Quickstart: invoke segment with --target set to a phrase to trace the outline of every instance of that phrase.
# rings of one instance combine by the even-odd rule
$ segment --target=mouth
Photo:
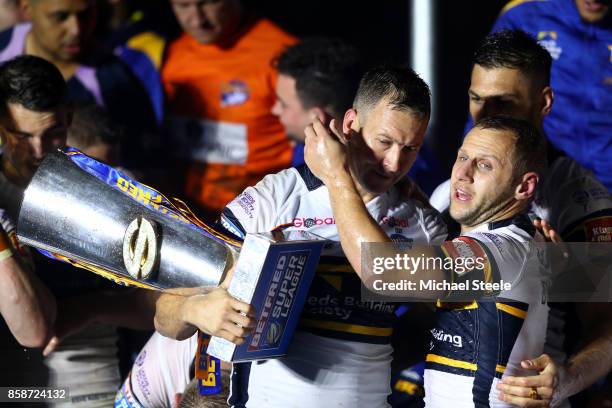
[[[377,170],[373,172],[377,177],[386,180],[392,180],[396,177],[394,176],[396,175],[383,172]]]
[[[472,200],[472,195],[470,194],[466,191],[459,188],[454,188],[453,197],[455,200],[463,202],[467,202]]]
[[[72,54],[77,54],[81,52],[81,48],[80,44],[69,44],[64,46],[64,49],[67,53]]]
[[[607,2],[600,0],[584,0],[584,4],[587,11],[596,13],[601,11],[606,7],[608,6]]]

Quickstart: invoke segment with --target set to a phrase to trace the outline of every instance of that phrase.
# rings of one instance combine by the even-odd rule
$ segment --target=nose
[[[280,117],[281,113],[281,105],[279,100],[277,99],[274,104],[271,110],[271,113],[276,116],[279,117]]]
[[[393,146],[387,153],[384,159],[383,164],[384,169],[389,173],[397,173],[401,167],[402,159],[402,149],[397,146]]]
[[[77,38],[80,36],[81,32],[81,26],[80,22],[78,18],[75,14],[71,14],[66,21],[66,25],[67,31],[71,38]]]
[[[461,162],[461,161],[456,162],[455,167],[453,172],[455,173],[456,179],[469,183],[473,183],[474,164],[472,160],[466,160]]]
[[[30,139],[30,146],[33,158],[37,160],[40,160],[44,158],[45,152],[45,148],[44,148],[42,139],[39,137],[34,137]]]
[[[207,21],[209,21],[205,7],[207,7],[205,3],[200,4],[199,2],[196,6],[197,9],[194,15],[193,23],[197,25],[197,27],[200,27],[206,24]]]

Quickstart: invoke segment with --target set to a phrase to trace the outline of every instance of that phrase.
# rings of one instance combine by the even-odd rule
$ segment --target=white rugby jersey
[[[535,199],[530,206],[529,217],[539,217],[549,222],[554,229],[568,242],[612,242],[612,196],[593,174],[569,157],[559,157],[550,164],[544,176],[539,181]],[[567,305],[551,303],[545,352],[559,362],[564,362],[567,357],[564,347],[565,337],[565,322]],[[430,199],[430,204],[442,213],[448,210],[450,203],[450,179],[436,188]],[[534,354],[531,358],[538,357]]]
[[[155,332],[142,349],[136,359],[128,376],[116,397],[115,407],[138,408],[144,407],[151,408],[176,407],[182,393],[193,377],[191,368],[198,346],[197,333],[187,339],[181,341],[167,338]]]
[[[430,350],[426,358],[425,383],[425,401],[427,407],[511,407],[497,399],[499,392],[495,387],[502,375],[514,375],[521,376],[534,374],[520,367],[521,360],[538,356],[543,352],[546,335],[549,308],[543,302],[543,290],[549,279],[549,272],[542,253],[533,243],[535,230],[527,216],[523,215],[511,219],[482,225],[453,241],[469,246],[473,253],[487,253],[495,281],[511,282],[511,289],[503,290],[493,299],[464,303],[437,303],[437,322],[432,331]]]
[[[370,303],[360,302],[361,282],[342,252],[327,189],[310,171],[305,165],[267,176],[255,186],[248,188],[227,206],[221,218],[221,226],[241,237],[247,232],[265,232],[280,228],[291,230],[305,230],[335,242],[325,246],[302,316],[300,328],[321,335],[371,343],[388,343],[394,309],[394,304]],[[403,199],[394,187],[390,192],[380,195],[365,205],[370,214],[393,240],[425,245],[442,243],[446,235],[446,228],[435,211],[426,208],[417,201]]]
[[[387,407],[386,397],[390,392],[391,335],[395,304],[361,301],[361,282],[342,252],[327,189],[304,165],[267,176],[255,186],[247,189],[228,205],[221,218],[221,226],[241,237],[247,232],[265,232],[280,228],[291,230],[305,230],[332,241],[324,247],[318,269],[310,289],[297,331],[286,357],[252,365],[248,382],[248,407],[275,407],[350,406]],[[436,212],[415,201],[403,199],[395,188],[365,204],[369,212],[393,240],[422,244],[440,244],[446,236],[446,228]]]

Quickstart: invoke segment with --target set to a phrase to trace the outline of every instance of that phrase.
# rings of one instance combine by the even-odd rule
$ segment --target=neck
[[[37,43],[37,42],[31,30],[26,37],[25,54],[40,57],[54,64],[61,73],[65,80],[67,80],[72,77],[79,65],[79,63],[60,60],[56,58]]]
[[[486,220],[478,224],[474,225],[461,225],[461,234],[466,233],[471,231],[477,228],[482,225],[487,224],[498,221],[507,219],[512,218],[524,210],[524,206],[521,202],[514,200],[514,203],[508,207],[499,211],[494,215]]]
[[[350,173],[353,181],[353,182],[358,193],[362,199],[365,204],[366,204],[371,201],[378,196],[378,194],[374,194],[366,190],[357,180],[351,169]]]

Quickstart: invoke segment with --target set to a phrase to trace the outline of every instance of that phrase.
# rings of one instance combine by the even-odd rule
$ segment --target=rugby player
[[[57,308],[55,298],[34,272],[27,248],[20,245],[17,239],[15,226],[23,188],[42,159],[49,150],[62,145],[69,122],[66,112],[58,107],[62,105],[65,84],[59,72],[50,64],[41,59],[27,59],[0,66],[0,136],[3,146],[3,152],[0,159],[0,220],[2,225],[0,233],[0,314],[4,320],[0,322],[0,355],[4,362],[11,361],[6,352],[21,352],[20,347],[43,347],[51,336]],[[16,79],[28,86],[31,93],[22,95],[23,90],[16,86]],[[43,76],[44,82],[36,81]],[[15,344],[11,334],[19,344]]]
[[[230,403],[237,406],[268,407],[357,406],[384,407],[389,393],[391,350],[389,343],[395,306],[381,302],[360,302],[360,279],[350,269],[339,243],[335,221],[328,200],[327,188],[303,165],[266,177],[254,187],[248,188],[228,205],[221,218],[221,225],[238,236],[251,232],[271,231],[280,225],[287,225],[289,230],[307,230],[335,242],[325,249],[294,339],[286,357],[252,365],[234,365]],[[436,214],[416,201],[404,198],[394,186],[407,173],[422,143],[430,112],[429,90],[426,84],[410,69],[380,68],[369,71],[361,81],[353,107],[345,113],[343,125],[356,128],[347,159],[361,170],[351,178],[360,189],[360,198],[385,232],[395,240],[426,244],[440,242],[445,238],[446,230]],[[196,328],[180,319],[187,315],[181,305],[186,300],[165,293],[160,300],[167,303],[164,311],[158,307],[157,328],[165,335],[184,338]],[[379,136],[383,133],[400,140],[406,146],[401,155],[390,152]]]
[[[65,145],[71,114],[66,102],[66,84],[56,67],[41,58],[30,56],[21,56],[0,65],[0,88],[1,102],[0,129],[3,141],[0,176],[2,207],[6,212],[3,222],[8,233],[14,235],[7,223],[15,225],[24,189],[47,154]],[[108,405],[114,398],[114,388],[119,380],[114,327],[95,325],[79,332],[68,344],[52,356],[43,357],[39,350],[24,349],[16,343],[5,326],[0,331],[0,358],[9,370],[0,371],[0,384],[16,386],[35,386],[72,387],[71,402],[74,406]],[[21,246],[16,239],[12,243],[12,251],[22,267],[21,274],[11,276],[19,279],[4,286],[3,290],[18,290],[3,297],[2,308],[11,332],[22,342],[14,323],[24,328],[39,325],[39,337],[31,346],[41,347],[54,332],[58,319],[65,316],[63,302],[66,297],[77,292],[100,289],[97,282],[88,274],[77,274],[71,265],[47,262],[36,252]],[[5,306],[13,302],[24,308],[9,315]],[[28,301],[28,297],[36,297],[36,302]],[[95,381],[88,375],[95,371]],[[32,287],[25,284],[29,276]]]
[[[550,54],[529,35],[521,31],[500,31],[486,37],[475,52],[469,95],[470,116],[474,120],[496,114],[504,114],[528,120],[542,131],[544,120],[553,108],[554,94],[550,86],[550,69],[552,60]],[[545,406],[541,401],[536,405],[528,396],[534,386],[542,396],[552,396],[551,403],[555,404],[588,387],[612,369],[612,327],[609,323],[610,306],[604,303],[583,303],[574,305],[582,324],[589,329],[581,340],[583,345],[568,361],[563,348],[566,313],[561,305],[552,305],[546,354],[524,363],[534,371],[543,372],[542,375],[521,379],[506,377],[503,381],[507,385],[500,385],[504,400],[521,406]],[[548,145],[548,167],[540,181],[529,211],[531,215],[548,221],[564,240],[572,242],[605,242],[610,236],[603,233],[612,223],[612,198],[599,180],[574,160],[561,154]],[[447,218],[450,194],[450,180],[438,186],[431,198],[431,204]]]
[[[473,268],[462,274],[457,268],[448,270],[433,262],[409,272],[392,266],[385,272],[387,279],[394,280],[400,277],[416,282],[432,280],[454,282],[471,280],[490,283],[504,281],[512,283],[509,288],[504,285],[491,292],[497,294],[494,301],[476,301],[464,303],[447,303],[438,301],[438,318],[432,333],[430,351],[426,359],[425,384],[425,401],[427,406],[438,407],[510,406],[498,399],[495,386],[503,374],[523,375],[527,373],[520,365],[521,360],[542,353],[546,331],[540,321],[547,318],[548,306],[542,303],[542,286],[547,280],[546,270],[533,248],[535,230],[525,213],[534,194],[545,160],[545,141],[535,127],[524,121],[507,117],[491,117],[480,120],[466,137],[459,151],[452,172],[451,216],[461,224],[461,236],[443,245],[451,257],[477,258],[477,253],[488,262],[484,268]],[[344,127],[341,133],[330,126],[336,136],[320,123],[316,122],[306,130],[305,158],[313,172],[328,188],[331,203],[343,249],[355,270],[370,288],[376,276],[371,254],[361,252],[363,243],[392,242],[368,211],[350,174],[360,171],[347,159],[349,148],[344,146],[358,128]],[[404,296],[446,300],[452,294],[447,289],[429,290],[402,291]],[[441,258],[440,252],[432,247],[417,247],[403,252],[411,257]],[[386,136],[388,154],[403,155],[407,147],[403,141]],[[390,252],[380,251],[383,256]]]

